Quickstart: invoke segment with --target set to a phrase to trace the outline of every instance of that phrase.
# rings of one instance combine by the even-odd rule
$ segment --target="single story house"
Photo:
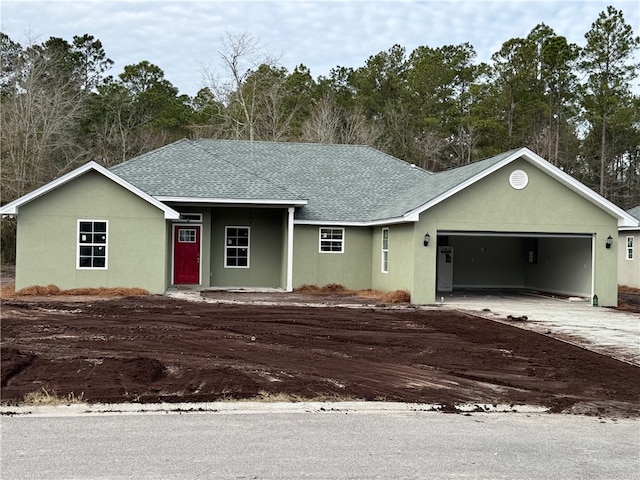
[[[612,240],[620,227],[637,227],[638,220],[526,148],[514,150],[469,165],[438,173],[429,172],[367,146],[184,139],[107,169],[93,161],[0,208],[0,214],[17,216],[16,289],[36,284],[54,284],[63,289],[82,287],[139,287],[161,294],[170,286],[217,287],[277,287],[290,291],[299,285],[336,283],[352,289],[409,290],[413,304],[435,303],[440,293],[458,289],[521,288],[590,298],[598,294],[600,306],[617,304],[617,242]]]
[[[619,252],[618,256],[619,260],[618,265],[618,284],[640,289],[640,226],[626,226],[624,225],[619,227],[618,236]],[[640,205],[627,211],[627,213],[631,215],[640,221]]]

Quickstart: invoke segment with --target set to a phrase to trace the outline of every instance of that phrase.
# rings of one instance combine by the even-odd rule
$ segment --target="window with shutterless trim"
[[[383,228],[382,231],[381,259],[381,273],[388,273],[388,267],[389,245],[389,228]]]
[[[107,269],[108,226],[108,221],[104,220],[78,220],[77,237],[77,269]]]
[[[627,236],[626,239],[626,259],[629,260],[633,260],[634,256],[634,237],[632,236]]]
[[[250,228],[239,226],[227,226],[225,229],[225,268],[249,268],[250,264]]]
[[[344,253],[344,228],[319,228],[319,251],[322,253]]]

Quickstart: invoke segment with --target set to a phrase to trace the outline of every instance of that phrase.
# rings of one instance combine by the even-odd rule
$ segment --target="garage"
[[[593,294],[593,236],[589,234],[476,232],[452,231],[438,232],[437,255],[437,291],[444,292],[468,289],[524,289],[570,296],[591,298]]]

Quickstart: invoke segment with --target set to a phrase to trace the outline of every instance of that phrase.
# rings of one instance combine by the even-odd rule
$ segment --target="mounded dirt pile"
[[[286,394],[296,398],[353,399],[421,402],[448,405],[458,402],[548,405],[554,411],[569,411],[601,415],[640,415],[640,368],[528,331],[476,317],[438,310],[272,306],[193,303],[151,296],[79,302],[11,299],[2,301],[2,335],[1,394],[3,403],[18,403],[27,393],[44,389],[62,396],[73,393],[91,402],[177,402],[251,398],[263,394]]]

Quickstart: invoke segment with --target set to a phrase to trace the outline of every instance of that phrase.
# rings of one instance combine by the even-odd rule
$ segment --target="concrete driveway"
[[[453,309],[501,322],[547,335],[640,366],[640,315],[603,307],[594,307],[585,300],[570,300],[533,294],[508,292],[466,293],[457,292],[441,294],[439,308]]]

